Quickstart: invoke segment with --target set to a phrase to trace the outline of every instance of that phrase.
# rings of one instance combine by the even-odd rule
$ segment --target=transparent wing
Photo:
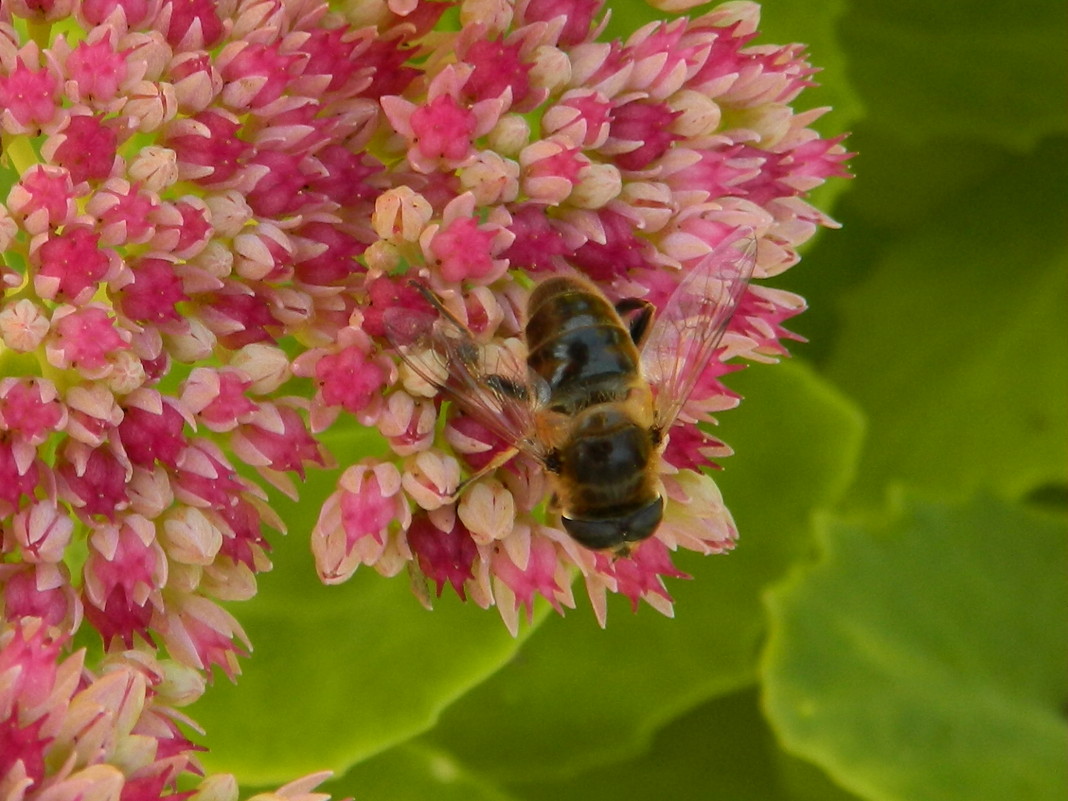
[[[693,390],[698,378],[709,362],[724,333],[751,278],[756,258],[756,242],[751,232],[717,248],[684,277],[657,317],[642,351],[643,374],[656,391],[656,420],[659,427],[665,430],[671,426]]]
[[[545,392],[534,383],[524,360],[503,344],[480,345],[463,325],[444,310],[435,297],[438,313],[417,312],[407,309],[388,309],[383,320],[387,336],[403,360],[414,372],[511,445],[538,459],[545,458],[546,450],[535,437],[534,413]]]

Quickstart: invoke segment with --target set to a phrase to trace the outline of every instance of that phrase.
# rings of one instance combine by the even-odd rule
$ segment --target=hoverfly
[[[624,556],[656,531],[664,514],[664,500],[658,470],[667,435],[719,343],[753,273],[756,253],[755,239],[749,234],[714,250],[685,275],[658,315],[649,301],[631,298],[613,304],[589,281],[571,274],[549,277],[536,286],[529,298],[524,331],[525,361],[504,346],[479,346],[471,333],[424,284],[414,284],[437,311],[427,316],[405,310],[390,310],[384,318],[388,337],[414,372],[503,439],[510,447],[456,489],[455,498],[474,480],[522,453],[544,465],[554,492],[549,508],[559,512],[566,533],[586,548]]]

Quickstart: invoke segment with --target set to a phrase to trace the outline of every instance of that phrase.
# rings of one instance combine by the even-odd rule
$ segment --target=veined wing
[[[503,343],[478,344],[469,330],[446,310],[438,299],[425,288],[421,288],[438,312],[420,312],[407,309],[388,309],[383,318],[387,336],[405,363],[418,375],[509,444],[538,459],[544,459],[546,451],[535,437],[534,413],[545,392],[536,386],[524,361]]]
[[[656,318],[642,351],[642,372],[656,392],[656,421],[662,431],[670,428],[720,342],[726,329],[751,278],[756,259],[756,242],[751,230],[740,237],[721,245],[701,260],[694,269],[687,273]]]

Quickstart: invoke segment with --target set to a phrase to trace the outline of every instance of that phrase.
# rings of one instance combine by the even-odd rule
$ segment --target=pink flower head
[[[250,419],[257,407],[248,394],[252,380],[242,372],[229,368],[218,369],[199,367],[194,369],[185,383],[182,398],[183,406],[194,414],[198,423],[214,431],[227,431]]]
[[[88,114],[74,114],[66,120],[66,126],[51,137],[46,146],[51,151],[53,163],[66,170],[75,184],[91,180],[101,180],[109,175],[114,165],[118,142],[117,132],[112,126],[105,124],[100,117]]]
[[[381,98],[382,106],[391,123],[410,143],[407,156],[412,167],[419,172],[428,173],[439,167],[455,167],[463,165],[472,155],[473,140],[488,133],[497,122],[500,114],[511,99],[509,86],[494,97],[481,96],[472,103],[464,97],[464,88],[473,71],[470,67],[447,66],[431,80],[424,104],[417,105],[399,96],[388,96]]]
[[[67,56],[65,67],[69,82],[65,88],[76,101],[86,100],[96,104],[106,105],[114,98],[127,77],[128,69],[134,69],[114,47],[112,31],[100,29],[102,34],[93,41],[83,41]]]
[[[590,39],[592,25],[602,6],[601,0],[528,0],[522,7],[523,21],[527,23],[541,21],[547,22],[559,19],[563,21],[559,39],[559,46],[575,46]]]
[[[785,321],[804,308],[801,299],[758,283],[795,263],[796,249],[821,225],[834,224],[802,200],[818,181],[842,174],[847,155],[838,139],[822,139],[808,127],[819,113],[794,114],[786,105],[810,83],[812,71],[797,47],[753,46],[759,10],[752,4],[727,5],[698,19],[648,25],[625,42],[598,42],[600,3],[524,0],[475,20],[452,39],[456,60],[438,56],[436,40],[417,80],[381,99],[389,136],[370,152],[385,168],[375,180],[397,183],[380,196],[371,224],[377,237],[362,253],[371,273],[347,325],[370,336],[359,355],[419,345],[418,325],[389,325],[390,319],[450,316],[472,334],[471,352],[513,347],[520,353],[529,284],[516,279],[516,270],[544,275],[576,271],[597,282],[609,299],[642,298],[662,309],[686,273],[745,234],[756,240],[754,282],[739,298],[728,331],[694,380],[679,424],[670,432],[664,455],[665,518],[655,536],[622,560],[589,554],[541,517],[550,487],[537,463],[507,451],[511,443],[482,416],[451,402],[438,435],[432,426],[447,379],[432,380],[447,364],[402,365],[381,406],[364,405],[359,380],[351,380],[361,422],[375,421],[402,465],[401,484],[414,512],[406,543],[415,564],[439,590],[447,583],[481,603],[496,603],[510,628],[537,593],[566,607],[556,566],[578,567],[602,618],[604,592],[613,591],[670,613],[671,601],[663,577],[679,578],[669,553],[679,547],[710,553],[729,550],[738,535],[710,479],[699,478],[731,449],[695,427],[740,400],[721,381],[739,359],[764,360],[784,353]],[[436,294],[440,309],[429,309],[404,280],[413,273]],[[323,392],[312,418],[336,422],[324,405],[343,398]],[[400,548],[383,552],[379,570],[392,573]],[[317,536],[329,537],[340,519],[321,516]],[[323,374],[341,361],[333,353],[314,362]],[[451,388],[465,387],[463,375],[453,375]]]
[[[74,217],[73,185],[70,175],[65,169],[50,165],[35,165],[23,175],[21,179],[8,195],[8,210],[24,217],[23,224],[28,233],[39,234],[51,228],[59,228]]]
[[[408,541],[423,574],[436,584],[438,597],[448,582],[460,598],[466,600],[465,584],[474,579],[473,568],[478,556],[478,548],[471,535],[455,516],[449,529],[443,530],[437,527],[426,514],[414,518],[408,530]]]
[[[41,444],[52,432],[60,430],[65,424],[66,408],[58,400],[56,386],[42,379],[5,378],[0,380],[0,428],[8,432],[12,439],[34,446]]]
[[[237,657],[247,654],[248,639],[235,619],[216,604],[199,595],[189,593],[163,611],[155,610],[153,618],[153,627],[158,631],[169,652],[184,663],[207,672],[214,666],[218,666],[232,680],[239,671]]]
[[[797,248],[830,220],[804,200],[819,183],[845,173],[841,139],[821,137],[810,127],[821,111],[794,113],[789,105],[813,80],[800,46],[756,46],[758,7],[731,2],[700,17],[647,26],[626,41],[604,42],[600,0],[522,0],[460,5],[460,17],[485,9],[456,30],[437,25],[448,4],[418,0],[349,5],[352,23],[317,1],[16,0],[0,10],[0,120],[8,185],[0,195],[0,514],[0,797],[179,797],[198,780],[191,745],[178,731],[157,655],[199,679],[179,701],[196,697],[216,666],[233,678],[249,645],[240,626],[218,603],[251,597],[282,522],[266,499],[269,485],[298,498],[310,473],[339,462],[344,468],[314,527],[311,546],[323,581],[345,581],[361,564],[497,608],[513,632],[539,595],[560,611],[572,605],[570,578],[580,574],[602,623],[607,591],[670,612],[671,551],[726,552],[738,533],[706,469],[729,449],[695,428],[739,401],[720,381],[735,362],[779,357],[804,300],[763,283],[797,262]],[[756,242],[754,276],[668,438],[662,475],[665,519],[653,537],[621,559],[586,550],[560,528],[544,463],[514,451],[505,430],[439,393],[442,362],[419,371],[397,351],[428,350],[427,333],[451,319],[471,333],[455,357],[490,356],[523,372],[525,316],[533,279],[577,273],[593,281],[611,302],[640,297],[660,310],[684,276],[745,233]],[[376,454],[329,451],[353,425],[372,429]],[[72,653],[68,635],[96,635],[107,654]]]
[[[371,358],[366,345],[354,343],[337,352],[325,355],[316,363],[315,374],[321,386],[322,403],[333,406],[341,406],[351,413],[358,414],[372,403],[380,394],[391,374],[391,365]]]
[[[320,576],[326,583],[337,583],[348,578],[360,563],[371,564],[377,563],[388,549],[391,527],[395,521],[407,527],[410,516],[401,492],[401,476],[397,468],[388,463],[376,464],[363,464],[350,467],[342,476],[339,491],[327,500],[312,535],[312,546]]]
[[[607,563],[605,555],[598,555],[599,569],[615,579],[617,592],[629,598],[633,609],[637,609],[639,600],[643,599],[663,612],[670,612],[672,600],[663,584],[662,577],[687,578],[690,577],[673,566],[666,545],[655,537],[642,543],[632,554],[630,558]]]
[[[80,601],[71,583],[69,570],[62,564],[41,563],[36,565],[6,565],[0,568],[0,583],[2,594],[0,601],[4,619],[12,622],[27,618],[39,618],[48,626],[64,631],[73,631],[81,623],[82,609]]]
[[[34,48],[30,47],[15,61],[14,68],[6,70],[0,76],[0,127],[13,134],[28,133],[42,128],[53,121],[58,111],[57,98],[59,84],[53,72],[47,67],[38,68],[31,66]]]
[[[517,630],[516,610],[524,609],[529,623],[532,615],[535,595],[540,595],[549,600],[557,611],[562,613],[562,606],[574,606],[566,571],[561,570],[561,564],[554,542],[545,538],[531,538],[524,565],[521,558],[519,563],[503,549],[497,550],[491,560],[491,568],[495,576],[496,592],[501,608],[502,618],[514,635]],[[504,604],[510,594],[513,598],[510,610]]]
[[[39,265],[35,285],[39,294],[44,298],[65,300],[79,304],[86,302],[100,281],[106,278],[111,270],[112,262],[107,253],[99,249],[98,244],[101,235],[84,226],[72,226],[59,233],[50,236],[40,245],[35,254],[35,259]]]
[[[513,237],[507,227],[507,218],[482,224],[470,215],[474,210],[474,197],[467,192],[454,199],[444,208],[442,224],[428,226],[419,237],[428,263],[435,264],[446,281],[457,283],[467,280],[476,284],[488,284],[500,277],[508,264],[502,259],[494,258],[509,245]]]
[[[194,757],[196,748],[180,731],[164,683],[164,666],[145,652],[121,652],[105,656],[98,671],[84,666],[85,650],[66,655],[67,637],[56,636],[39,618],[26,618],[0,626],[0,744],[0,793],[6,798],[87,798],[142,798],[150,786],[157,793],[151,798],[181,798],[175,783],[181,775],[201,773]]]
[[[177,274],[173,260],[156,257],[144,257],[130,264],[130,282],[123,287],[119,294],[122,311],[130,320],[160,324],[179,321],[181,317],[177,309],[177,303],[189,299],[183,288],[182,278]]]

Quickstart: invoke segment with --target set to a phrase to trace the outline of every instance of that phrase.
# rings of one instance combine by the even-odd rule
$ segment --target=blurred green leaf
[[[693,582],[670,582],[678,616],[670,621],[647,607],[630,616],[622,599],[610,599],[607,630],[598,630],[590,611],[581,607],[563,619],[551,617],[512,663],[449,709],[427,739],[480,773],[500,782],[562,776],[632,755],[644,748],[655,730],[708,697],[731,691],[754,680],[755,656],[765,629],[760,590],[809,547],[808,519],[812,509],[831,502],[850,480],[863,427],[854,409],[804,367],[789,363],[773,367],[759,366],[732,377],[731,384],[748,397],[740,409],[724,414],[721,435],[737,450],[718,479],[742,536],[736,552],[721,557],[679,556],[679,565],[694,576]]]
[[[1062,187],[1068,182],[1068,142],[1055,139],[1031,155],[1008,160],[978,186],[963,190],[933,212],[927,223],[888,243],[864,282],[841,293],[841,321],[835,347],[826,362],[826,374],[870,414],[870,435],[853,501],[878,505],[885,487],[896,480],[960,495],[983,486],[1000,486],[1007,495],[1019,496],[1042,484],[1066,481],[1065,443],[1068,439],[1068,309],[1068,253],[1062,229],[1068,206]]]
[[[1033,146],[1043,137],[1068,130],[1064,100],[1064,77],[1068,69],[1064,39],[1064,4],[1058,0],[1028,0],[1008,6],[976,3],[972,0],[947,0],[935,3],[922,0],[888,3],[877,0],[851,0],[839,30],[854,85],[865,103],[869,118],[881,129],[915,143],[941,137],[966,137],[1022,150]]]
[[[1065,521],[986,497],[955,507],[910,500],[896,502],[887,520],[876,524],[827,519],[820,530],[824,556],[817,565],[797,572],[773,591],[767,600],[773,624],[763,665],[767,713],[787,749],[819,765],[844,786],[874,801],[974,801],[978,799],[1061,801],[1068,793],[1064,748],[1068,732],[1063,713],[1068,687],[1065,669],[1065,610],[1068,606]]]
[[[514,797],[472,774],[448,755],[424,746],[409,743],[397,746],[354,767],[345,775],[327,783],[321,789],[336,798],[355,798],[359,801],[495,801],[513,801]]]
[[[337,471],[316,471],[302,487],[301,504],[280,503],[275,506],[287,521],[289,536],[275,539],[274,571],[261,577],[257,597],[232,608],[254,643],[254,658],[242,661],[243,674],[236,685],[215,685],[190,713],[207,731],[212,752],[202,759],[209,770],[235,773],[243,783],[267,785],[326,768],[338,771],[429,728],[443,708],[498,669],[514,654],[530,630],[523,626],[519,640],[510,637],[495,610],[483,610],[446,596],[429,612],[417,603],[404,576],[386,579],[365,568],[343,585],[326,587],[317,580],[308,539],[322,500],[333,490]],[[350,454],[352,463],[378,448],[378,434],[369,431],[345,441],[335,439],[330,443],[335,453]]]
[[[893,236],[898,236],[916,227],[923,227],[938,219],[995,176],[1001,180],[1015,168],[1021,157],[1001,147],[973,139],[943,139],[914,143],[901,140],[892,129],[865,122],[860,124],[848,144],[859,152],[852,165],[858,175],[842,213],[849,224],[845,232],[832,234],[824,239],[835,241],[848,234],[857,221],[877,227]],[[1035,200],[1044,200],[1041,194]]]
[[[666,14],[656,9],[644,0],[613,0],[605,5],[607,10],[610,14],[607,26],[600,40],[617,39],[625,40],[639,28],[651,22],[660,21],[676,15]]]
[[[789,322],[790,328],[810,340],[793,350],[823,367],[842,333],[844,311],[854,302],[852,291],[870,278],[890,250],[946,217],[947,212],[969,204],[972,194],[1015,174],[1022,158],[994,145],[969,139],[939,140],[913,144],[901,140],[892,129],[863,119],[848,139],[848,147],[858,153],[849,165],[857,176],[833,213],[844,224],[843,230],[822,232],[805,251],[802,262],[776,279],[778,284],[809,299],[809,310]],[[1031,200],[1037,207],[1049,201],[1050,192],[1038,189]],[[1015,230],[1004,228],[1004,248],[1011,251]],[[967,220],[959,230],[961,236],[971,236],[971,225]],[[948,258],[943,269],[957,265],[956,258]],[[958,275],[961,281],[969,280],[964,266]],[[1047,143],[1042,154],[1057,143]],[[1059,161],[1054,153],[1053,166]]]
[[[658,732],[646,754],[594,769],[565,780],[511,784],[508,789],[516,799],[553,799],[557,801],[615,801],[619,799],[671,799],[675,801],[847,801],[855,797],[835,786],[814,767],[789,758],[780,752],[760,713],[755,690],[747,690],[700,704]]]

